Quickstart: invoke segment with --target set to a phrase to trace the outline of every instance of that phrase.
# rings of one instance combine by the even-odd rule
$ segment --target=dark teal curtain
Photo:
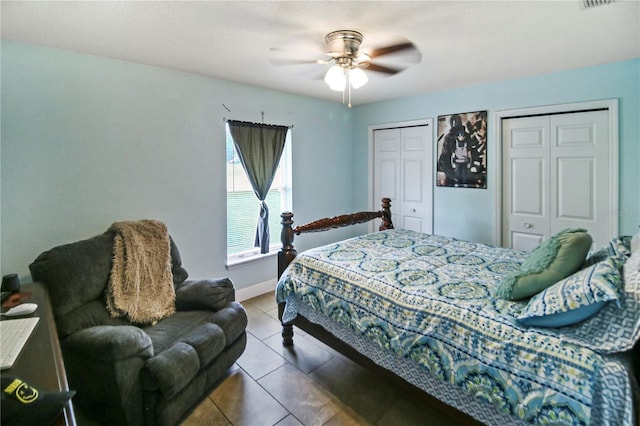
[[[227,121],[237,154],[255,193],[260,202],[260,209],[255,238],[254,247],[260,247],[260,253],[269,253],[270,236],[269,227],[269,210],[265,200],[274,178],[285,144],[288,127],[236,121]]]

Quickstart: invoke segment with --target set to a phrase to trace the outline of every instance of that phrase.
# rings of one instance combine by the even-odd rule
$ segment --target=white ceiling
[[[388,45],[402,37],[412,41],[423,55],[420,62],[393,76],[371,73],[369,83],[353,93],[353,103],[358,104],[482,83],[523,77],[640,57],[640,1],[622,0],[586,9],[581,0],[543,1],[433,1],[113,1],[1,1],[1,38],[189,72],[242,83],[320,98],[341,101],[341,94],[330,91],[321,78],[328,65],[274,65],[274,47],[284,49],[286,54],[301,59],[323,59],[323,36],[332,30],[355,29],[364,34],[363,49]],[[402,55],[389,55],[384,65],[409,64]]]

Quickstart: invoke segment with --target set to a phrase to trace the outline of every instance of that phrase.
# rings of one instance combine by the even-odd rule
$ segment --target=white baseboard
[[[277,282],[276,278],[268,281],[262,282],[246,288],[236,289],[235,293],[236,295],[236,300],[240,302],[274,291],[276,287]]]

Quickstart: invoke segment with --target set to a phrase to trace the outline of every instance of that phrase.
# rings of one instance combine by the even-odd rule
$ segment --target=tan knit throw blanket
[[[113,260],[109,284],[106,293],[107,307],[112,317],[127,317],[132,322],[140,324],[153,324],[162,319],[175,313],[175,294],[172,277],[170,253],[170,240],[166,225],[159,221],[149,220],[127,221],[113,223],[107,232],[114,233]]]

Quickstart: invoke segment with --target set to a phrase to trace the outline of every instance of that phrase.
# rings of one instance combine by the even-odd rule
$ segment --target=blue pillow
[[[609,301],[616,300],[619,307],[620,290],[622,283],[620,268],[624,260],[617,257],[610,257],[559,281],[533,297],[531,299],[521,315],[516,319],[520,325],[543,327],[562,327],[580,322],[594,315],[604,307]]]

